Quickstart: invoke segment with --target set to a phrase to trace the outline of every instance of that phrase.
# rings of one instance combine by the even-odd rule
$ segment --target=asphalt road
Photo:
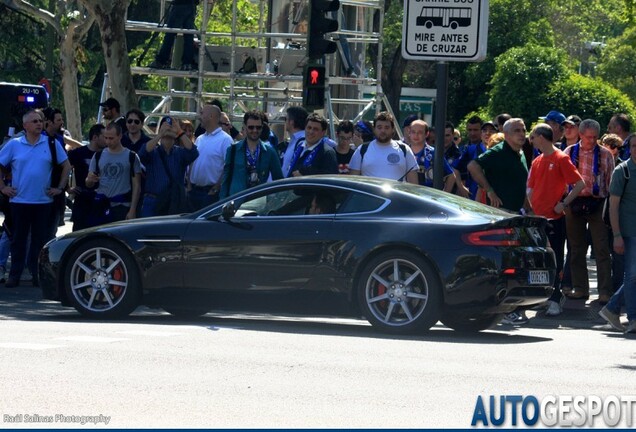
[[[180,320],[160,310],[140,308],[125,321],[91,323],[72,310],[42,299],[39,291],[26,282],[16,289],[0,288],[0,428],[130,427],[265,428],[470,428],[478,396],[531,395],[541,400],[549,396],[634,395],[634,373],[636,369],[636,346],[634,339],[611,331],[597,316],[598,306],[595,301],[567,303],[565,313],[557,318],[544,317],[541,312],[528,312],[533,317],[525,327],[498,326],[492,330],[471,336],[460,335],[439,324],[426,334],[406,337],[391,337],[378,333],[363,320],[239,314],[209,314],[197,320]]]
[[[425,335],[392,338],[378,333],[362,320],[231,314],[209,314],[197,320],[181,321],[159,310],[140,308],[127,320],[115,322],[88,322],[72,310],[41,299],[35,287],[0,290],[0,394],[2,402],[0,427],[78,427],[82,416],[109,416],[108,427],[289,428],[311,427],[370,428],[408,428],[469,427],[478,396],[520,395],[542,397],[549,395],[627,395],[633,393],[633,379],[636,368],[636,344],[590,319],[586,329],[565,321],[546,326],[547,318],[537,317],[521,328],[500,325],[493,330],[466,337],[438,325]],[[38,423],[26,423],[26,415]]]

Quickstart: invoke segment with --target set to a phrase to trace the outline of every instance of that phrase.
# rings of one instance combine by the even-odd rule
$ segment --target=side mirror
[[[236,213],[236,209],[234,204],[234,200],[229,202],[222,206],[222,215],[223,219],[228,221],[232,219]]]

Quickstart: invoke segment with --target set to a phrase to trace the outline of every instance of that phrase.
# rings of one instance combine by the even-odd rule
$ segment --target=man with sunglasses
[[[54,140],[56,161],[53,159],[48,136],[42,134],[44,124],[39,114],[32,110],[23,115],[24,136],[10,140],[0,149],[0,192],[9,197],[13,223],[13,236],[11,244],[12,265],[5,287],[10,288],[18,285],[26,262],[33,277],[32,284],[38,286],[37,271],[37,261],[39,253],[45,243],[52,238],[51,222],[53,219],[53,197],[62,194],[66,187],[71,167],[65,151],[59,141]],[[53,167],[60,164],[62,168],[59,183],[51,186]],[[2,179],[10,168],[12,175],[12,186],[6,185]],[[29,233],[31,238],[28,244]]]
[[[280,163],[278,152],[269,143],[261,140],[261,132],[263,128],[263,112],[253,110],[245,113],[243,119],[245,139],[231,146],[226,153],[221,190],[221,198],[234,194],[262,183],[267,182],[271,174],[272,181],[284,178]]]
[[[145,115],[140,109],[131,109],[125,114],[126,123],[126,127],[121,141],[123,146],[139,154],[140,149],[151,139],[143,131],[143,127],[145,119]]]
[[[105,125],[115,121],[120,127],[122,131],[126,131],[126,122],[125,118],[121,115],[120,110],[120,104],[117,99],[111,97],[98,105],[102,107],[102,111],[103,117],[106,121]]]
[[[566,237],[565,220],[565,209],[578,195],[585,186],[585,182],[568,156],[553,144],[553,129],[547,123],[539,123],[533,129],[529,137],[530,143],[542,153],[533,160],[528,177],[527,188],[527,195],[534,213],[548,219],[548,225],[546,230],[550,244],[555,253],[557,267],[555,279],[553,285],[555,289],[547,304],[546,316],[556,316],[562,313],[561,305],[564,298],[561,292],[559,274],[563,270],[564,260],[564,250]],[[567,187],[571,189],[566,195]]]

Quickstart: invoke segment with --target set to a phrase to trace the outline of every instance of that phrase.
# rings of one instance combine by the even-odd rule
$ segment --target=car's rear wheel
[[[440,312],[441,292],[439,281],[431,267],[423,258],[411,251],[385,251],[369,261],[364,268],[359,279],[358,300],[363,313],[372,325],[384,331],[397,334],[406,334],[414,332],[427,330],[438,321]]]
[[[458,316],[448,315],[441,318],[442,323],[448,327],[458,332],[473,333],[489,329],[500,322],[504,315],[502,314],[487,314],[483,315],[474,316],[456,315]]]
[[[78,312],[85,316],[93,318],[114,318],[128,315],[140,304],[141,290],[138,271],[130,252],[121,245],[113,241],[100,239],[89,241],[81,245],[70,257],[65,273],[65,289],[68,297]]]

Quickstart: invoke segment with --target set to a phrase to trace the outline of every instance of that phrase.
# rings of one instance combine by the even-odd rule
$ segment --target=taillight
[[[492,229],[470,233],[462,235],[463,241],[468,244],[478,246],[519,246],[521,243],[519,238],[514,228],[502,228],[500,229]]]

